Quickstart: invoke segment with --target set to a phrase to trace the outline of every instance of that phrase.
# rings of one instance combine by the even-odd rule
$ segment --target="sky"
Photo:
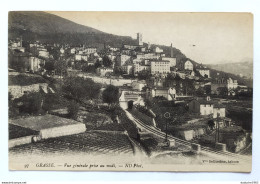
[[[136,33],[139,32],[143,34],[143,41],[155,44],[170,45],[172,43],[174,47],[179,49],[188,57],[200,63],[209,64],[215,64],[229,62],[229,63],[245,61],[246,60],[252,60],[253,56],[253,15],[249,13],[182,13],[134,12],[82,12],[84,11],[72,12],[60,11],[58,12],[48,12],[77,23],[95,28],[101,31],[113,34],[125,36],[130,36],[136,39]]]

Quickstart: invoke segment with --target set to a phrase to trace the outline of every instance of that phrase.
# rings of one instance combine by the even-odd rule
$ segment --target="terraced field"
[[[42,154],[55,153],[59,154],[76,153],[85,153],[99,155],[105,154],[112,155],[125,154],[130,155],[134,154],[132,145],[127,136],[121,132],[105,131],[87,131],[87,132],[75,135],[61,137],[44,140],[40,141],[40,142],[23,145],[18,146],[10,149],[10,153],[19,153],[38,154]]]

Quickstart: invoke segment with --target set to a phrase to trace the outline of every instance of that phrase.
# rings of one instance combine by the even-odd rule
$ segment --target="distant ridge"
[[[124,36],[119,36],[111,34],[105,33],[96,29],[86,26],[75,23],[71,21],[55,15],[48,13],[40,11],[14,11],[9,13],[9,18],[8,23],[9,39],[14,39],[18,37],[22,37],[26,41],[34,41],[38,40],[44,43],[58,43],[63,44],[68,43],[72,45],[79,45],[84,44],[99,47],[103,47],[105,43],[114,46],[122,46],[122,44],[134,44],[135,40],[130,37]]]
[[[253,78],[253,61],[243,61],[245,62],[230,63],[220,64],[216,64],[206,65],[209,67],[213,69],[219,70],[224,72],[231,73],[237,75],[245,76],[245,77],[249,78]]]
[[[31,11],[21,12],[18,11],[14,12],[9,12],[9,29],[20,29],[38,33],[91,33],[104,33],[96,29],[78,24],[71,21],[55,15],[49,13],[43,12],[37,12]]]
[[[104,48],[104,45],[109,45],[113,47],[120,47],[124,44],[128,44],[135,45],[137,40],[127,36],[120,36],[106,33],[93,28],[75,23],[71,21],[55,15],[48,13],[40,11],[9,11],[8,30],[8,35],[9,39],[14,39],[22,37],[23,40],[26,41],[33,42],[37,40],[43,43],[50,43],[69,44],[72,46],[84,45],[89,46],[93,46],[98,48],[98,50]],[[246,80],[238,76],[240,74],[235,72],[225,70],[217,67],[213,65],[208,65],[211,71],[211,77],[220,76],[226,77],[230,77],[237,80],[241,83],[246,84],[251,87],[252,85],[252,80]],[[189,59],[177,48],[173,48],[173,56],[177,58],[177,62],[183,63]],[[170,47],[168,46],[153,44],[152,47],[158,46],[164,50],[166,56],[170,57]],[[191,60],[194,65],[200,65],[195,61]],[[147,47],[147,42],[143,44]]]

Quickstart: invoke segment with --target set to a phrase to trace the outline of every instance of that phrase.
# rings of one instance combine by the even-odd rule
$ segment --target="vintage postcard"
[[[252,160],[253,38],[253,15],[249,13],[191,13],[151,12],[117,12],[13,11],[9,13],[8,28],[8,42],[9,144],[9,170],[16,170],[125,171],[207,171],[230,172],[251,172]]]

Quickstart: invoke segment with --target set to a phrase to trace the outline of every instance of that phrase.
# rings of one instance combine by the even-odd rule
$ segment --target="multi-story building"
[[[227,86],[228,90],[233,89],[237,89],[238,85],[238,84],[237,80],[234,80],[230,78],[228,78],[227,81]]]
[[[193,65],[191,61],[187,60],[184,64],[184,70],[193,70]]]
[[[238,85],[238,84],[237,80],[233,80],[232,78],[224,79],[226,78],[219,78],[217,79],[211,83],[211,94],[216,94],[218,95],[222,93],[224,93],[220,91],[223,90],[225,91],[223,92],[229,94],[229,91],[231,91],[235,89],[237,89]]]
[[[75,54],[75,60],[78,61],[82,60],[82,55],[80,54]]]
[[[146,86],[146,82],[144,81],[133,81],[131,85],[134,91],[135,90],[142,91],[145,86]]]
[[[154,50],[155,53],[163,53],[163,49],[161,49],[158,47],[157,46]]]
[[[64,47],[60,48],[60,53],[63,54],[65,53],[65,49],[63,48]]]
[[[39,71],[39,70],[41,67],[41,65],[45,65],[45,60],[40,59],[36,57],[29,57],[29,71],[34,72],[32,73]]]
[[[40,57],[49,58],[49,53],[46,49],[42,49],[40,50],[39,51],[39,55]]]
[[[125,74],[129,74],[128,75],[133,73],[133,64],[125,64],[127,65],[123,65],[122,68],[122,69]]]
[[[170,73],[170,62],[168,61],[151,61],[151,74],[163,74]]]
[[[163,97],[167,99],[169,101],[176,99],[176,89],[172,87],[168,88],[162,87],[157,87],[159,86],[152,88],[147,88],[146,94],[148,98],[150,97],[154,98],[155,97]]]
[[[115,62],[115,66],[120,67],[126,64],[127,61],[128,63],[131,59],[131,56],[126,55],[122,54],[117,56],[116,55]]]
[[[197,113],[201,115],[208,115],[213,114],[213,104],[214,104],[210,99],[210,97],[207,97],[206,101],[205,99],[195,99],[190,102],[189,102],[188,106],[189,104],[189,111],[193,113]]]
[[[83,50],[84,54],[89,54],[96,53],[97,52],[97,48],[93,47],[88,47],[90,48],[86,48]]]
[[[170,57],[162,57],[160,58],[164,61],[169,61],[170,63],[170,67],[175,67],[176,65],[176,58]]]
[[[103,67],[98,68],[96,69],[96,73],[101,76],[105,76],[110,73],[113,73],[113,69],[111,68]]]
[[[134,50],[139,46],[133,45],[123,45],[124,50],[125,49]]]
[[[81,56],[81,60],[88,61],[88,55],[84,54],[82,55]]]
[[[196,69],[200,74],[202,77],[210,78],[210,70],[206,67],[201,65],[197,67],[196,68]]]
[[[137,64],[134,64],[134,68],[133,69],[134,75],[135,75],[141,72],[142,71],[146,71],[150,72],[151,70],[151,69],[150,65],[143,65],[139,63],[135,63]]]
[[[71,54],[75,54],[76,53],[76,49],[75,48],[71,48],[70,51]]]

